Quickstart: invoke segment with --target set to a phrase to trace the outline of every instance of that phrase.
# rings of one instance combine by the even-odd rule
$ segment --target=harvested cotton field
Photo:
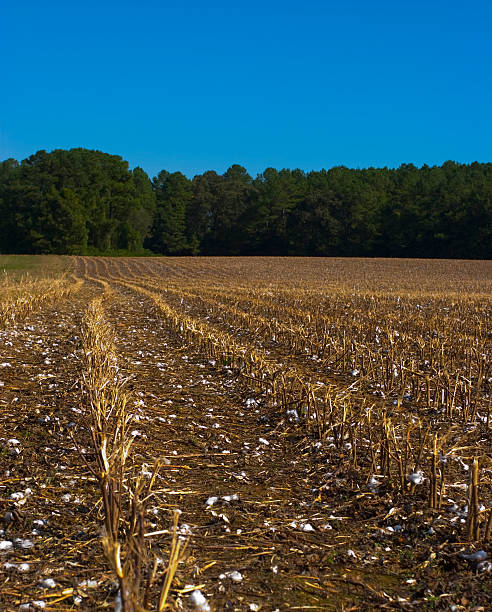
[[[0,610],[241,610],[355,610],[400,609],[484,610],[490,608],[492,587],[492,324],[492,262],[465,261],[299,258],[128,258],[65,257],[44,276],[41,266],[22,275],[7,272],[0,294],[0,572]]]

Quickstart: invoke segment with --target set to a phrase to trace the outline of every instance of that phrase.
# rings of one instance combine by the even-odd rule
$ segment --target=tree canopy
[[[152,253],[168,255],[202,254],[207,255],[283,255],[490,258],[492,241],[492,163],[459,164],[451,161],[434,167],[405,164],[396,169],[381,168],[351,169],[341,166],[314,172],[268,168],[253,179],[241,165],[233,164],[223,175],[210,170],[189,180],[183,173],[163,170],[152,181],[141,168],[132,169],[120,156],[80,148],[68,150],[40,151],[21,162],[9,158],[0,164],[0,253],[131,254]]]

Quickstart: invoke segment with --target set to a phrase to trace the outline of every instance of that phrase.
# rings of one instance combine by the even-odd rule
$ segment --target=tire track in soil
[[[0,496],[2,500],[3,532],[0,539],[14,542],[13,549],[0,554],[0,610],[19,610],[19,605],[34,601],[55,602],[57,610],[74,609],[75,603],[82,609],[94,609],[106,600],[111,601],[112,578],[102,554],[99,525],[96,519],[97,487],[74,444],[72,436],[76,437],[81,448],[88,446],[87,434],[81,422],[80,393],[77,383],[80,375],[80,320],[90,300],[101,292],[96,284],[86,282],[83,288],[75,295],[31,314],[22,324],[1,333],[0,408]],[[99,584],[94,590],[78,587],[80,581],[96,579]],[[40,580],[54,579],[55,587],[44,588]],[[11,497],[12,493],[25,496],[16,503]],[[66,589],[74,589],[72,597]]]
[[[330,568],[333,551],[345,545],[346,538],[332,531],[332,510],[316,500],[318,493],[310,476],[311,463],[294,442],[302,443],[302,437],[279,425],[278,415],[261,405],[245,407],[251,394],[227,367],[221,368],[169,333],[152,301],[110,280],[113,293],[106,307],[107,317],[116,330],[116,343],[122,360],[120,365],[132,379],[137,417],[134,450],[138,460],[151,466],[156,457],[171,462],[161,470],[161,479],[155,506],[154,531],[169,529],[172,509],[180,508],[183,533],[189,534],[191,555],[181,573],[184,583],[200,584],[215,609],[248,610],[250,604],[261,605],[264,611],[315,603],[318,609],[336,609],[336,604],[327,602],[327,591],[306,590],[302,575],[320,576]],[[236,583],[220,575],[239,570],[244,580]],[[238,496],[237,500],[223,500],[228,496]],[[207,499],[217,497],[213,506]],[[169,542],[167,534],[161,542]]]

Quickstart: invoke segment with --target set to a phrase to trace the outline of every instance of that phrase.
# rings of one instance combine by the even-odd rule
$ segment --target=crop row
[[[352,297],[349,305],[346,296],[335,296],[319,316],[300,310],[297,319],[280,320],[282,305],[272,306],[265,317],[263,305],[255,301],[254,292],[245,304],[221,292],[160,285],[151,279],[139,280],[150,286],[178,308],[206,321],[235,337],[247,337],[251,344],[284,358],[289,355],[303,360],[304,368],[314,373],[349,374],[355,377],[359,388],[384,396],[394,397],[399,402],[411,402],[445,414],[451,418],[456,415],[464,421],[474,421],[478,416],[489,422],[491,398],[491,340],[486,324],[473,324],[473,319],[462,304],[453,314],[442,304],[437,304],[416,322],[411,315],[415,308],[413,302],[401,307],[401,301],[381,298],[368,309],[366,299]],[[473,328],[461,331],[459,323],[471,319]],[[446,325],[438,324],[439,317],[451,319]],[[455,341],[456,334],[460,334],[460,342]]]
[[[260,400],[274,404],[290,420],[302,424],[321,441],[321,448],[338,454],[362,476],[361,487],[372,491],[388,489],[403,495],[414,493],[417,487],[425,483],[419,490],[430,507],[441,507],[446,497],[447,485],[456,486],[456,474],[446,469],[446,463],[463,461],[460,450],[467,449],[470,458],[481,457],[482,475],[490,471],[490,463],[474,434],[455,427],[450,428],[444,414],[429,418],[416,415],[409,419],[380,402],[370,403],[365,395],[350,387],[318,382],[305,378],[305,371],[297,369],[292,362],[284,364],[263,351],[238,341],[237,337],[216,327],[203,317],[197,318],[185,312],[179,300],[179,306],[168,303],[169,296],[132,282],[117,280],[118,284],[149,298],[156,305],[167,324],[185,346],[191,345],[219,363],[236,369],[249,384]],[[472,530],[475,536],[489,534],[486,524],[488,508],[481,506],[475,525],[480,525],[483,531]]]
[[[4,276],[5,283],[0,296],[0,329],[21,322],[29,313],[45,304],[67,297],[80,289],[82,285],[82,280],[64,277],[34,279],[29,277],[13,281]]]

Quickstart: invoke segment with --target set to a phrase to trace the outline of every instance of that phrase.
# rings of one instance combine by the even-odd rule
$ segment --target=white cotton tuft
[[[190,602],[195,608],[201,612],[210,612],[210,606],[207,601],[205,597],[200,590],[195,590],[189,595]]]
[[[408,479],[413,485],[419,485],[423,482],[424,478],[423,473],[420,471],[416,471],[418,472],[413,472],[409,474]]]

